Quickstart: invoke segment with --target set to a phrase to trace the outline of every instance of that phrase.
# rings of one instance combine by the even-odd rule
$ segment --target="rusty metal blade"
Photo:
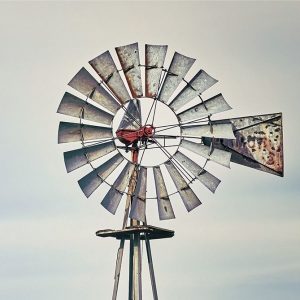
[[[146,82],[145,86],[146,92],[145,90],[146,97],[153,98],[157,96],[158,88],[159,88],[160,80],[165,59],[168,47],[167,45],[153,45],[145,44],[145,66],[146,64],[145,73],[145,82]]]
[[[144,96],[143,95],[141,75],[140,65],[139,52],[138,43],[134,43],[129,45],[117,47],[115,48],[120,62],[127,81],[129,87],[133,98],[140,97]]]
[[[116,149],[114,142],[106,142],[108,143],[104,143],[83,148],[70,151],[64,152],[64,159],[67,172],[70,172],[76,169],[85,165],[89,162],[93,161],[101,157],[102,157]]]
[[[218,124],[213,123],[210,127],[210,125],[203,125],[183,126],[182,129],[182,134],[183,136],[192,137],[211,137],[229,139],[235,139],[233,132],[232,124],[230,123]]]
[[[164,220],[171,219],[175,218],[175,217],[171,203],[168,194],[161,170],[159,166],[155,166],[157,167],[153,167],[153,171],[154,175],[156,189],[158,208],[159,216],[160,220]]]
[[[81,124],[64,122],[60,122],[59,126],[58,135],[58,143],[66,143],[80,141],[84,140],[82,141],[97,139],[109,138],[113,137],[112,132],[112,128],[108,128],[104,127],[96,126]]]
[[[203,92],[219,81],[215,79],[202,70],[200,70],[192,79],[180,92],[173,100],[170,104],[169,106],[175,111],[176,111]]]
[[[215,143],[216,147],[232,152],[232,156],[231,161],[240,164],[266,172],[274,174],[279,176],[283,176],[284,169],[283,148],[282,113],[274,113],[276,114],[271,114],[236,118],[227,120],[233,124],[234,133],[236,138],[235,140],[216,140]],[[205,143],[209,142],[206,138]]]
[[[177,115],[180,122],[184,122],[192,120],[201,118],[217,113],[223,112],[232,109],[225,100],[221,93],[207,100],[202,103],[196,105],[182,112]]]
[[[63,97],[57,111],[59,113],[71,116],[88,120],[108,125],[110,125],[113,119],[112,115],[94,106],[67,92],[66,92]]]
[[[124,192],[129,183],[132,174],[135,167],[135,165],[129,162],[128,162],[118,177],[115,181],[113,185],[105,196],[101,203],[103,207],[107,209],[110,213],[115,214],[120,202]]]
[[[181,145],[182,147],[191,151],[205,158],[215,162],[219,164],[228,168],[230,168],[230,165],[231,153],[228,151],[221,150],[216,148],[204,145],[199,143],[195,143],[190,141],[184,140],[182,140]]]
[[[72,79],[68,84],[70,86],[85,96],[88,97],[108,110],[114,114],[116,113],[120,106],[114,99],[96,80],[85,68],[82,68]]]
[[[125,110],[124,115],[122,119],[118,128],[118,130],[125,130],[123,129],[130,130],[135,130],[140,129],[140,125],[142,121],[141,118],[141,111],[140,104],[139,100],[135,99],[130,100],[130,101],[126,112]]]
[[[79,185],[86,197],[89,197],[101,184],[118,166],[123,160],[123,156],[119,153],[117,153],[117,154],[100,166],[82,178],[78,181]]]
[[[118,71],[117,68],[109,51],[107,51],[90,61],[89,62],[92,67],[106,84],[114,94],[120,101],[122,103],[124,103],[131,98]]]
[[[159,99],[164,102],[166,103],[179,85],[181,81],[185,76],[195,61],[195,59],[188,57],[185,56],[176,52],[175,52],[170,65],[165,79],[162,86],[161,90],[159,94]]]
[[[145,223],[146,221],[145,210],[146,212],[146,198],[147,178],[147,168],[143,167],[141,167],[138,172],[137,184],[135,189],[131,208],[129,216],[132,219],[134,219]]]
[[[179,151],[175,153],[174,158],[177,160],[195,176],[200,182],[212,192],[214,193],[216,189],[221,181],[216,177],[201,167],[185,155]]]
[[[201,202],[193,191],[189,186],[183,177],[171,161],[168,161],[164,163],[176,187],[185,206],[188,212],[192,210],[201,204]]]

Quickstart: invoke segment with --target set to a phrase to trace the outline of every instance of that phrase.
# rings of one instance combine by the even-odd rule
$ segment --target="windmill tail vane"
[[[68,117],[77,118],[79,122],[60,121],[58,133],[58,144],[73,143],[75,150],[64,151],[64,159],[67,172],[72,172],[86,166],[91,166],[91,171],[77,181],[86,197],[90,197],[102,184],[108,185],[109,189],[102,199],[101,205],[112,214],[116,213],[123,198],[125,207],[122,227],[118,230],[99,230],[96,234],[101,237],[113,237],[120,241],[117,256],[112,300],[117,298],[125,241],[129,240],[129,300],[142,300],[141,241],[145,241],[153,298],[158,299],[150,241],[154,239],[170,238],[174,236],[174,231],[153,226],[147,225],[146,206],[148,199],[156,199],[159,219],[164,220],[175,219],[175,214],[172,204],[172,199],[175,195],[179,196],[188,212],[202,204],[192,183],[197,181],[214,194],[221,180],[207,170],[207,164],[216,164],[229,168],[232,162],[275,175],[283,176],[283,148],[282,117],[281,113],[275,113],[226,119],[213,119],[214,114],[221,114],[232,109],[221,93],[209,98],[205,96],[205,91],[215,85],[218,81],[201,69],[190,80],[186,80],[186,76],[193,66],[195,59],[175,52],[168,67],[165,61],[167,56],[168,45],[145,45],[145,63],[141,65],[139,43],[116,47],[116,61],[108,50],[88,62],[99,77],[94,76],[84,66],[69,82],[70,91],[65,93],[56,112]],[[155,186],[155,197],[149,197],[149,179],[152,175]]]

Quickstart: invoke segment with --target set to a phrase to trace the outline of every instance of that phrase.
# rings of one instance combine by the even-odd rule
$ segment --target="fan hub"
[[[153,136],[155,132],[155,129],[153,125],[146,125],[137,130],[131,130],[125,129],[116,131],[116,134],[118,138],[120,141],[121,142],[127,145],[129,145],[135,143],[140,140],[144,140],[149,138]]]

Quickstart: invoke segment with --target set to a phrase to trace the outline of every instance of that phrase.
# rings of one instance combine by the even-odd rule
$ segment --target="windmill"
[[[109,50],[88,62],[101,79],[96,78],[84,67],[72,78],[68,85],[73,89],[73,93],[65,92],[57,112],[72,117],[78,118],[79,122],[59,122],[58,143],[70,143],[79,144],[76,149],[64,152],[64,159],[67,173],[88,165],[92,169],[77,182],[87,198],[105,183],[110,187],[100,204],[111,213],[115,214],[122,200],[125,199],[125,211],[121,229],[117,230],[99,230],[96,234],[101,237],[113,237],[120,241],[117,257],[112,300],[117,298],[117,294],[125,242],[129,240],[129,299],[142,300],[141,251],[141,240],[145,242],[153,295],[153,299],[158,299],[150,242],[153,239],[171,238],[175,231],[147,225],[146,204],[150,198],[157,199],[158,212],[160,220],[176,218],[171,202],[173,195],[178,194],[188,212],[202,204],[192,186],[195,181],[199,181],[204,187],[214,193],[221,181],[206,168],[211,162],[228,168],[232,162],[283,177],[283,152],[282,113],[213,120],[213,115],[227,111],[231,109],[221,93],[207,99],[203,94],[218,81],[201,69],[189,80],[184,79],[196,60],[175,52],[169,66],[165,68],[165,61],[168,46],[162,45],[145,45],[145,64],[141,64],[138,43],[115,48],[120,65],[119,70]],[[152,173],[154,180],[156,197],[148,197],[147,180]],[[157,115],[160,110],[167,112],[172,116],[168,118]],[[202,160],[201,164],[191,156],[195,154]],[[106,160],[97,166],[93,165],[99,159]],[[163,159],[158,159],[157,151],[162,154]],[[116,173],[113,182],[108,180]],[[148,152],[147,164],[144,162]],[[170,191],[171,184],[175,190]],[[143,82],[142,69],[145,75]],[[167,123],[170,118],[173,122]]]

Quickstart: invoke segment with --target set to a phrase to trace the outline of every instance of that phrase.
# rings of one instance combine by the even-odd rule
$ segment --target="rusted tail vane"
[[[215,147],[228,151],[232,153],[231,161],[245,166],[273,174],[280,176],[283,176],[284,169],[283,150],[282,113],[280,113],[243,117],[230,119],[226,120],[233,124],[233,128],[236,139],[232,140],[220,139],[215,141]],[[204,143],[208,144],[211,142],[209,138],[204,138]]]
[[[70,151],[64,152],[64,159],[66,168],[68,173],[89,163],[108,154],[116,149],[114,142],[105,142],[107,143],[102,143],[100,144],[82,148]]]
[[[124,159],[122,155],[118,153],[110,159],[100,166],[82,178],[78,181],[79,185],[86,197],[89,197],[101,184],[118,166]]]
[[[175,217],[171,203],[168,194],[161,170],[159,166],[157,166],[153,168],[154,177],[155,181],[156,193],[157,197],[158,211],[160,220],[163,220],[174,219]]]
[[[96,80],[85,68],[82,68],[71,80],[68,85],[70,86],[85,96],[91,99],[114,114],[116,113],[120,106],[114,99]]]
[[[138,172],[137,184],[135,189],[131,208],[129,216],[132,220],[133,219],[140,221],[144,223],[146,222],[146,217],[145,213],[146,209],[146,199],[147,179],[147,168],[141,166]]]
[[[207,100],[202,103],[196,105],[178,114],[177,116],[180,122],[184,122],[210,116],[214,114],[223,112],[232,109],[225,100],[221,93]]]
[[[160,90],[159,96],[159,100],[164,101],[166,104],[182,80],[186,75],[192,66],[195,61],[195,59],[185,56],[176,52],[175,52],[168,70],[167,73],[166,77],[162,85],[161,92]]]
[[[144,96],[143,95],[141,75],[140,65],[139,52],[138,43],[134,43],[129,45],[117,47],[116,51],[124,73],[129,87],[133,98],[140,97]]]
[[[60,122],[59,126],[58,135],[58,143],[64,143],[84,141],[91,140],[108,138],[112,138],[113,137],[112,132],[112,128],[103,127],[74,123],[64,122]]]
[[[153,98],[157,96],[161,76],[168,47],[167,45],[152,45],[146,44],[145,47],[145,86],[146,92],[145,90],[146,97],[150,97]]]
[[[90,61],[89,63],[105,83],[115,95],[121,103],[124,103],[131,98],[117,69],[117,68],[109,51],[107,51]]]
[[[120,174],[115,181],[113,185],[105,196],[101,203],[103,207],[107,209],[110,213],[115,214],[116,212],[122,197],[125,190],[129,184],[129,182],[135,167],[135,165],[128,161],[126,165]]]
[[[176,111],[189,102],[205,91],[219,81],[215,79],[202,70],[200,70],[192,79],[179,93],[172,101],[169,105],[172,109]]]
[[[188,212],[192,210],[201,204],[201,202],[180,173],[171,161],[168,161],[164,163],[174,183],[183,202]]]
[[[57,112],[63,114],[70,116],[88,120],[107,125],[110,125],[113,119],[113,115],[110,114],[75,96],[67,92],[66,92],[63,97],[59,106]]]

